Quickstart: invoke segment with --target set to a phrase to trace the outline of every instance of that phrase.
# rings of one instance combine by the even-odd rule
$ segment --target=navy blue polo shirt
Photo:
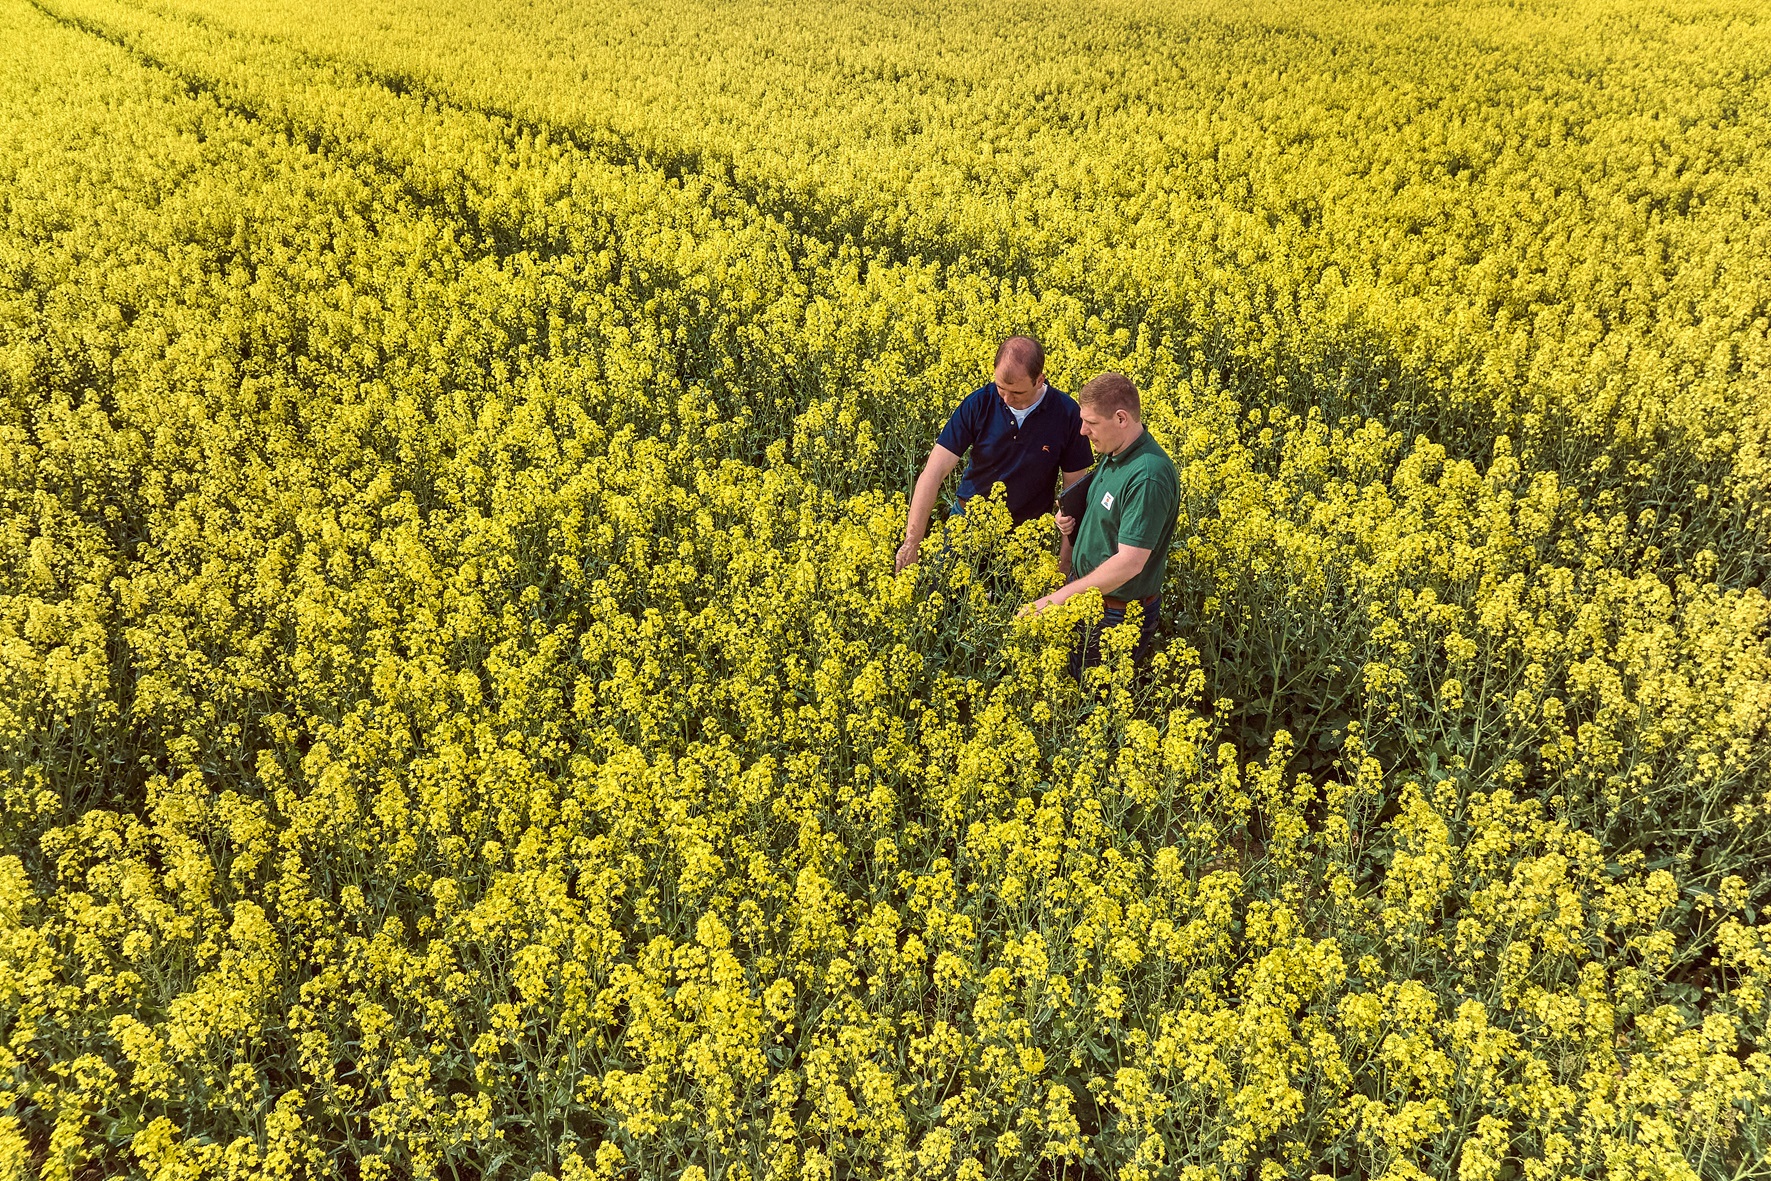
[[[1016,525],[1052,511],[1060,471],[1081,471],[1092,463],[1092,450],[1081,434],[1080,409],[1074,400],[1048,384],[1042,398],[1019,428],[992,381],[970,394],[952,414],[936,443],[957,455],[972,454],[958,490],[960,500],[987,493],[999,481],[1006,485],[1006,504]]]

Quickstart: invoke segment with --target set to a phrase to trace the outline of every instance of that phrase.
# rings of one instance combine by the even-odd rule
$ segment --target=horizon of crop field
[[[1771,198],[1771,13],[1734,0],[1441,3],[708,0],[267,4],[257,0],[0,0],[0,1177],[755,1181],[860,1177],[1146,1179],[1771,1178]],[[1135,627],[1106,631],[1102,666],[1073,675],[1071,651],[1102,597],[1019,613],[1061,583],[1058,525],[984,495],[938,523],[902,570],[911,489],[942,425],[1012,334],[1038,337],[1054,387],[1125,373],[1180,485],[1152,658],[1134,658]]]

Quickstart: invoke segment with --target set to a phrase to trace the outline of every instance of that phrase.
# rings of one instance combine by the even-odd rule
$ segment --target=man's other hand
[[[1067,539],[1074,539],[1075,531],[1079,520],[1060,511],[1055,515],[1055,522],[1061,534]]]
[[[1065,601],[1069,596],[1063,594],[1064,588],[1060,589],[1022,606],[1017,613],[1017,618],[1023,618],[1040,613],[1048,608],[1056,606]]]
[[[900,572],[917,561],[920,546],[922,539],[907,537],[897,551],[895,557],[895,572]]]

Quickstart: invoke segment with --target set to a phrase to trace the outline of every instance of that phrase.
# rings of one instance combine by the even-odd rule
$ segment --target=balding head
[[[1031,379],[1036,383],[1044,376],[1045,353],[1042,347],[1033,337],[1017,335],[1006,338],[998,348],[993,366],[997,372],[1012,377]]]

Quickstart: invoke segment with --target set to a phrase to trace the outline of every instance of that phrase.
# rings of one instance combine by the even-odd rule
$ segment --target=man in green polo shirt
[[[1029,605],[1023,613],[1041,610],[1094,587],[1102,593],[1106,608],[1100,627],[1092,629],[1072,661],[1073,674],[1100,661],[1099,631],[1123,623],[1128,605],[1135,601],[1142,606],[1141,633],[1133,658],[1142,661],[1153,647],[1167,556],[1179,517],[1179,476],[1170,457],[1142,425],[1140,399],[1134,384],[1122,374],[1109,372],[1096,377],[1078,392],[1083,433],[1099,457],[1087,494],[1087,507],[1080,521],[1060,513],[1056,522],[1063,536],[1059,565],[1072,579],[1059,589]]]

